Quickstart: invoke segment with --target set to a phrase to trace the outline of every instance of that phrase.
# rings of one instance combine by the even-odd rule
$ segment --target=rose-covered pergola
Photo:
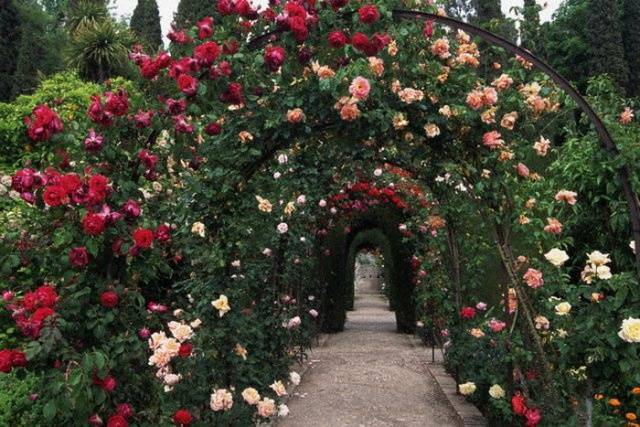
[[[353,298],[349,254],[359,233],[381,229],[393,250],[393,281],[388,293],[401,332],[429,330],[446,349],[447,365],[465,394],[495,422],[556,425],[558,420],[617,422],[624,411],[638,411],[638,306],[637,273],[640,257],[628,249],[593,247],[569,257],[574,240],[564,234],[565,227],[577,229],[576,211],[589,202],[569,186],[583,182],[561,166],[588,148],[599,161],[591,170],[621,189],[628,209],[623,214],[614,200],[605,205],[632,226],[622,233],[640,243],[640,219],[631,156],[613,142],[636,129],[631,112],[615,105],[601,117],[567,81],[529,52],[496,35],[446,16],[431,1],[419,12],[413,3],[286,2],[255,11],[246,0],[222,0],[192,28],[171,31],[171,51],[130,53],[143,79],[139,87],[119,79],[104,83],[104,92],[87,100],[87,116],[61,115],[64,98],[36,106],[25,122],[25,139],[35,146],[12,178],[13,197],[22,200],[20,217],[1,242],[12,256],[2,259],[5,311],[17,328],[0,354],[1,371],[17,375],[37,372],[42,406],[34,421],[64,425],[192,424],[243,425],[288,412],[278,403],[298,374],[287,372],[291,361],[302,358],[318,330],[340,331]],[[577,105],[594,128],[582,126],[572,113]],[[490,43],[481,53],[472,35]],[[616,249],[619,260],[601,252]]]

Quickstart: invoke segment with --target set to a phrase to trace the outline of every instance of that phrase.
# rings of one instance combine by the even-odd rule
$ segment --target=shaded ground
[[[424,349],[414,347],[409,336],[396,333],[394,313],[388,310],[386,301],[375,293],[364,293],[355,298],[355,311],[349,313],[344,332],[329,336],[325,344],[313,350],[310,357],[312,363],[302,379],[301,383],[288,403],[290,415],[278,422],[278,427],[332,427],[389,426],[430,427],[462,426],[462,422],[429,371],[429,358],[425,357]]]

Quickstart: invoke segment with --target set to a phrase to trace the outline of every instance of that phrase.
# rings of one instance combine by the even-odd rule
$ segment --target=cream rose
[[[264,418],[268,418],[275,414],[276,410],[276,406],[274,400],[267,398],[262,399],[264,400],[259,401],[257,405],[257,409],[258,415]]]
[[[556,314],[560,316],[564,316],[568,315],[572,308],[571,304],[567,302],[561,302],[555,306],[555,310]]]
[[[192,224],[191,232],[200,236],[204,238],[205,236],[205,225],[201,222],[196,222]]]
[[[215,390],[210,399],[210,406],[213,411],[226,411],[231,409],[233,405],[233,398],[232,394],[225,389],[219,389]]]
[[[491,386],[489,390],[489,394],[492,398],[497,399],[501,399],[505,397],[505,392],[503,388],[499,385],[495,384]]]
[[[218,310],[219,316],[220,317],[222,317],[231,309],[229,304],[228,303],[228,298],[224,295],[220,295],[220,297],[216,300],[211,303],[214,308]]]
[[[468,383],[459,384],[458,388],[460,393],[465,396],[471,395],[472,394],[476,391],[476,387],[475,383],[471,382],[466,382]]]
[[[623,340],[630,343],[640,343],[640,319],[629,317],[623,321],[618,336]]]
[[[557,267],[562,266],[569,258],[567,254],[564,250],[553,248],[543,256],[552,264]]]
[[[244,389],[242,393],[241,393],[243,398],[247,404],[252,405],[257,405],[260,400],[260,395],[256,389],[251,387],[247,387],[249,388]]]

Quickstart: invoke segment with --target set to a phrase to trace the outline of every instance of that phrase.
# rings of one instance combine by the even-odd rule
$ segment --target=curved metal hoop
[[[547,75],[574,100],[593,125],[602,143],[603,148],[614,157],[618,156],[620,152],[603,122],[588,102],[573,86],[570,82],[559,74],[545,62],[528,51],[500,36],[481,28],[456,19],[427,12],[393,9],[391,15],[397,20],[411,20],[434,21],[466,32],[475,35],[516,55],[521,56]],[[621,182],[627,203],[632,231],[637,249],[635,255],[637,273],[640,277],[640,202],[631,185],[630,172],[628,166],[623,166],[618,169],[618,175]],[[260,47],[283,32],[283,30],[276,30],[257,37],[249,42],[249,48],[255,48]]]

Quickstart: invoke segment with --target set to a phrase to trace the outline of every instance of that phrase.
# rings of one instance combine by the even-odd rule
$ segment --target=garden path
[[[288,402],[290,415],[278,422],[278,427],[381,427],[393,426],[422,427],[433,427],[463,426],[462,422],[430,371],[430,351],[415,346],[410,335],[395,333],[395,317],[384,298],[374,291],[365,291],[356,295],[355,311],[349,312],[344,332],[328,336],[323,345],[312,350],[308,369]]]

